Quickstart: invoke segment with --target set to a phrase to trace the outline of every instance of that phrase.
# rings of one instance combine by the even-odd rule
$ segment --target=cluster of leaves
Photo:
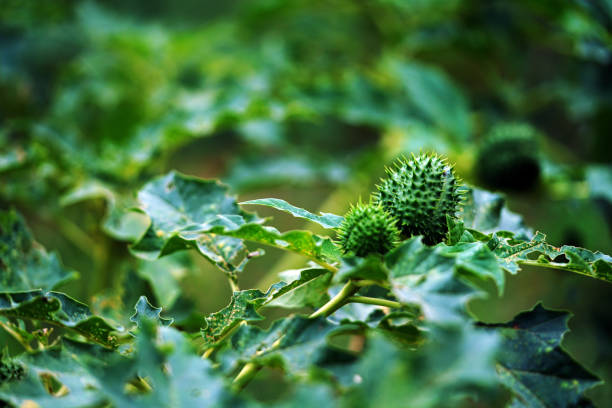
[[[477,325],[465,305],[495,285],[499,294],[505,291],[505,273],[516,274],[524,265],[559,269],[609,281],[612,275],[609,256],[572,246],[555,247],[506,209],[500,195],[469,188],[458,220],[449,220],[446,242],[433,246],[411,237],[385,256],[346,256],[333,239],[344,218],[330,213],[314,214],[278,199],[266,198],[238,204],[224,185],[171,172],[146,184],[135,198],[134,190],[173,165],[190,173],[219,175],[236,191],[291,184],[336,188],[337,213],[377,176],[381,163],[403,152],[433,149],[455,158],[462,176],[495,189],[514,189],[565,202],[579,217],[553,216],[545,229],[560,243],[566,226],[582,235],[579,246],[606,248],[610,240],[606,225],[589,206],[593,198],[612,226],[612,168],[606,164],[591,166],[558,164],[568,158],[609,159],[612,7],[604,0],[586,2],[441,0],[313,1],[309,0],[229,2],[202,5],[198,2],[107,1],[30,3],[6,0],[0,12],[0,208],[18,208],[44,242],[68,240],[80,253],[56,246],[84,276],[78,292],[75,273],[35,242],[19,213],[0,211],[0,335],[11,334],[26,352],[14,358],[4,354],[0,363],[0,402],[16,406],[261,406],[236,391],[250,380],[283,373],[288,389],[273,401],[286,406],[458,406],[475,402],[490,406],[510,400],[511,406],[590,406],[582,393],[598,380],[577,365],[560,346],[569,314],[536,308],[503,325]],[[284,251],[303,261],[300,269],[281,272],[281,282],[241,291],[241,275],[252,259],[263,255],[260,245]],[[233,293],[225,308],[207,315],[193,305],[193,298],[218,298],[217,287],[191,284],[201,275],[188,254],[198,253],[226,276]],[[282,232],[248,210],[261,204],[318,224],[315,229]],[[535,136],[519,149],[513,144],[495,145],[496,134],[513,127]],[[268,324],[264,316],[278,311],[313,310],[313,319],[297,314]],[[90,308],[56,289],[71,281],[70,293],[81,298],[94,294]],[[165,308],[173,323],[142,298],[143,293]],[[269,277],[281,270],[268,263]],[[501,382],[511,394],[499,394]]]
[[[341,225],[343,217],[327,213],[317,215],[278,199],[260,199],[238,204],[222,184],[172,172],[145,185],[139,192],[140,210],[150,219],[146,232],[130,247],[133,254],[143,258],[164,257],[193,247],[236,284],[236,275],[249,260],[247,245],[264,245],[298,253],[311,263],[306,268],[282,274],[285,279],[264,291],[236,288],[227,307],[205,317],[199,332],[180,331],[142,296],[127,327],[93,314],[88,307],[62,293],[51,291],[60,283],[74,276],[34,242],[18,213],[3,212],[0,225],[0,259],[2,284],[0,294],[0,325],[23,345],[26,352],[16,357],[2,357],[0,399],[10,406],[70,407],[95,406],[261,406],[239,392],[263,368],[280,369],[291,387],[274,402],[280,406],[402,406],[425,407],[460,406],[470,401],[490,405],[510,399],[510,406],[591,406],[583,392],[599,383],[599,379],[582,367],[562,348],[561,341],[567,330],[568,313],[549,310],[539,305],[505,324],[478,324],[467,308],[469,300],[486,295],[486,286],[494,283],[501,294],[505,289],[505,273],[516,274],[524,264],[556,268],[612,282],[612,257],[572,246],[555,247],[547,243],[543,234],[530,232],[517,215],[495,204],[501,197],[471,187],[458,220],[449,219],[447,240],[429,247],[419,235],[407,239],[385,255],[343,256],[331,237],[300,229],[282,233],[252,213],[242,210],[241,205],[268,206],[311,221],[332,232]],[[267,307],[316,310],[311,315],[293,314],[276,320],[266,328],[251,324],[265,319],[260,312]]]
[[[477,111],[487,125],[503,117],[531,119],[553,104],[564,111],[542,125],[551,133],[598,138],[599,119],[609,110],[604,87],[610,40],[606,30],[612,14],[604,4],[565,3],[562,10],[553,2],[470,2],[428,0],[409,6],[397,1],[377,1],[362,8],[349,1],[338,2],[343,6],[294,0],[287,2],[260,2],[223,9],[223,18],[183,27],[134,20],[108,8],[94,2],[61,2],[41,10],[17,3],[7,4],[0,16],[0,24],[7,40],[0,44],[4,60],[0,76],[0,88],[7,97],[2,101],[0,173],[22,183],[2,183],[0,198],[26,206],[33,200],[44,200],[55,208],[59,196],[77,189],[79,200],[95,197],[107,199],[110,206],[125,206],[125,187],[138,185],[165,165],[164,157],[195,139],[229,131],[246,143],[224,177],[231,185],[243,189],[259,185],[284,183],[345,182],[358,160],[341,160],[336,152],[384,139],[404,150],[435,146],[440,151],[462,150],[477,132],[470,114]],[[566,68],[537,87],[529,85],[544,74],[529,71],[552,53]],[[316,147],[331,133],[339,137],[327,156]],[[577,59],[588,73],[576,80],[571,72]],[[127,238],[120,228],[106,228],[114,237]],[[603,140],[596,139],[594,151],[606,151]],[[534,61],[514,56],[532,52]],[[572,123],[566,127],[559,124],[559,115]],[[490,64],[472,65],[486,56]],[[475,71],[480,72],[478,86],[473,85]],[[550,26],[541,28],[540,19],[550,20]],[[194,15],[184,5],[183,18]],[[582,102],[587,88],[589,103]],[[349,157],[359,158],[359,148]],[[532,47],[525,52],[523,41]],[[501,107],[490,113],[491,105]]]
[[[398,1],[377,1],[360,4],[347,0],[330,3],[299,0],[234,2],[206,8],[211,15],[201,19],[203,12],[190,1],[175,6],[137,2],[91,2],[62,1],[39,8],[8,0],[0,13],[1,53],[0,90],[7,97],[0,101],[0,206],[17,208],[36,226],[59,232],[70,252],[90,258],[81,268],[119,282],[125,263],[134,265],[114,240],[133,241],[141,235],[147,219],[124,210],[138,205],[132,193],[149,178],[176,166],[184,172],[219,176],[238,192],[265,186],[305,185],[339,189],[365,185],[376,177],[380,164],[403,152],[432,148],[456,158],[465,179],[478,167],[470,151],[496,122],[509,119],[536,123],[538,130],[560,140],[589,140],[594,152],[606,152],[605,119],[609,110],[606,75],[610,40],[605,28],[610,24],[610,10],[602,1],[559,4],[548,1],[487,2],[426,0],[408,6]],[[597,200],[610,215],[610,166],[559,166],[542,155],[538,159],[544,181],[557,194],[574,202],[576,190]],[[111,286],[97,280],[83,289],[90,296]],[[136,273],[149,282],[159,276],[152,264]],[[163,299],[177,299],[177,288],[168,286]],[[179,275],[185,271],[180,262],[167,261]],[[553,74],[533,68],[553,65],[560,68]],[[565,232],[550,231],[556,241]],[[596,218],[589,226],[606,226]],[[341,207],[354,197],[338,199]],[[571,230],[587,223],[573,222]],[[197,170],[184,163],[197,162]],[[228,262],[211,252],[218,262]],[[240,266],[235,260],[228,269]],[[520,186],[536,184],[526,180]]]

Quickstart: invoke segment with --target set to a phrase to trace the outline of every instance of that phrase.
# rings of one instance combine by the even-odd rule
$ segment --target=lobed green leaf
[[[420,237],[414,237],[405,242],[386,256],[386,263],[390,271],[390,280],[392,292],[401,303],[420,305],[426,320],[440,324],[454,324],[466,322],[467,317],[465,306],[470,299],[483,295],[474,282],[491,279],[496,283],[501,293],[504,283],[503,270],[499,267],[491,251],[483,243],[461,243],[454,246],[448,246],[442,243],[432,247],[423,244]]]
[[[168,326],[173,323],[174,319],[170,318],[165,318],[161,317],[162,308],[157,308],[151,305],[146,297],[147,296],[141,296],[137,302],[135,306],[135,313],[130,317],[130,321],[136,323],[138,327],[141,327],[143,319],[151,320],[163,326]]]
[[[511,407],[557,407],[561,408],[580,407],[593,407],[592,403],[583,395],[585,391],[600,383],[600,380],[577,363],[563,348],[561,344],[564,334],[569,330],[567,324],[571,314],[566,312],[546,310],[539,303],[534,309],[520,314],[512,321],[504,324],[486,325],[497,330],[503,338],[498,359],[497,370],[500,380],[514,394]]]
[[[356,330],[355,326],[338,326],[330,323],[324,318],[309,319],[303,316],[293,316],[275,321],[267,331],[254,326],[241,326],[232,336],[229,347],[222,351],[221,359],[225,370],[230,371],[236,368],[241,363],[254,363],[258,365],[273,366],[280,366],[291,376],[307,373],[312,366],[323,362],[329,351],[328,337],[339,333]],[[335,350],[340,354],[342,350]]]
[[[45,292],[41,290],[32,290],[34,291],[5,293],[0,294],[0,315],[12,318],[25,319],[48,323],[67,329],[83,336],[88,340],[109,348],[117,347],[117,339],[116,332],[120,329],[111,325],[103,318],[93,315],[87,306],[62,293],[56,292]]]
[[[327,292],[332,276],[331,272],[325,269],[317,268],[308,268],[310,269],[298,270],[298,275],[293,279],[288,279],[286,284],[273,294],[272,298],[266,302],[265,306],[272,306],[288,308],[319,307],[326,303],[329,299]],[[290,276],[287,272],[279,275],[284,279]]]
[[[299,253],[328,267],[327,262],[338,257],[339,251],[330,239],[317,236],[308,231],[290,231],[282,234],[272,227],[260,225],[264,220],[241,210],[233,198],[227,195],[227,188],[214,181],[202,180],[172,172],[167,175],[146,185],[139,193],[142,209],[151,218],[151,224],[145,234],[131,248],[132,252],[141,257],[152,259],[184,249],[195,248],[212,262],[225,271],[232,274],[241,271],[249,257],[244,240],[272,246]]]
[[[341,382],[348,388],[341,399],[341,406],[350,407],[363,406],[406,407],[425,408],[462,406],[468,400],[478,395],[482,401],[488,393],[494,393],[497,385],[494,374],[494,360],[499,344],[499,337],[495,334],[468,325],[444,329],[434,329],[425,345],[416,350],[405,349],[379,333],[373,332],[368,336],[367,350],[355,364],[334,369]]]
[[[214,226],[222,225],[232,229],[249,222],[262,222],[254,215],[241,210],[233,197],[228,195],[228,188],[212,180],[205,180],[187,176],[175,172],[171,172],[165,176],[154,180],[145,185],[138,195],[141,210],[149,216],[150,224],[143,236],[130,247],[135,255],[151,260],[184,249],[195,247],[210,261],[227,273],[233,274],[240,271],[244,266],[248,251],[241,240],[215,236],[205,232]],[[203,231],[194,237],[193,230]]]
[[[177,253],[152,261],[140,260],[137,271],[138,276],[146,280],[151,287],[157,301],[166,308],[172,307],[179,298],[181,293],[180,282],[187,276],[192,265],[189,256],[185,253]]]
[[[520,269],[520,265],[530,265],[546,267],[569,271],[612,282],[612,256],[577,247],[565,245],[561,247],[556,247],[546,242],[546,236],[538,231],[531,241],[526,241],[514,238],[512,234],[494,234],[488,244],[489,248],[493,251],[503,267],[511,273],[517,273]]]
[[[152,320],[143,320],[143,324],[136,336],[136,349],[130,353],[119,353],[93,345],[64,340],[62,345],[36,353],[23,355],[15,360],[25,368],[25,376],[0,386],[0,400],[16,406],[57,407],[111,406],[121,408],[142,408],[154,406],[168,408],[184,408],[198,406],[235,406],[240,402],[225,390],[223,378],[212,369],[210,361],[201,359],[194,351],[189,340],[181,333],[169,327],[157,327]],[[50,378],[61,391],[49,390],[48,383]]]
[[[62,266],[58,257],[55,253],[47,253],[44,248],[34,241],[31,234],[26,225],[23,217],[14,210],[0,211],[0,293],[32,290],[33,289],[50,290],[77,277],[77,273],[69,270]]]
[[[529,240],[533,234],[531,230],[525,225],[521,216],[510,211],[505,205],[505,200],[503,196],[473,187],[465,187],[464,199],[460,212],[460,217],[465,227],[471,230],[475,230],[482,233],[489,234],[498,231],[508,231],[512,232],[519,238]]]

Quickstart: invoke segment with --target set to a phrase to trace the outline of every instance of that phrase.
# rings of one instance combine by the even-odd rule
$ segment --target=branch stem
[[[371,280],[357,280],[353,282],[355,283],[354,284],[360,287],[375,286],[373,285],[384,287],[389,285],[383,282]]]
[[[392,308],[401,308],[401,303],[394,301],[386,299],[375,298],[371,297],[359,296],[353,296],[346,299],[345,303],[359,303],[375,305]]]
[[[340,292],[324,305],[309,316],[310,319],[316,318],[322,316],[329,316],[346,303],[346,299],[350,297],[356,293],[360,289],[353,282],[349,280],[341,290]]]
[[[232,293],[240,291],[239,284],[238,286],[237,278],[234,276],[228,276],[228,280]]]
[[[247,363],[238,374],[233,381],[233,386],[237,389],[235,390],[240,390],[244,388],[257,373],[262,367],[254,363]]]
[[[343,287],[338,294],[331,299],[324,305],[309,316],[312,319],[322,316],[327,317],[344,305],[351,302],[377,305],[386,307],[395,308],[401,307],[400,303],[395,301],[362,296],[353,296],[363,285],[358,285],[354,282],[349,280]],[[247,363],[234,379],[233,384],[237,391],[245,387],[248,383],[257,373],[261,369],[260,365],[253,363]],[[276,342],[272,346],[273,348],[277,345]],[[277,342],[281,341],[278,338]]]

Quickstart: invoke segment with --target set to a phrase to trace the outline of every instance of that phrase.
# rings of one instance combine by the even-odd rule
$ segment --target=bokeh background
[[[206,178],[221,178],[242,200],[276,196],[306,209],[344,214],[350,203],[367,198],[387,165],[398,155],[431,150],[447,156],[465,182],[505,194],[510,210],[521,214],[531,228],[545,232],[553,244],[571,244],[612,254],[612,0],[390,0],[116,1],[40,1],[0,0],[0,207],[20,209],[41,244],[60,253],[65,264],[80,272],[81,279],[66,285],[65,291],[112,318],[131,308],[137,296],[145,293],[185,327],[197,328],[203,314],[222,308],[231,292],[224,275],[198,257],[184,254],[148,264],[129,255],[128,244],[143,232],[143,217],[127,211],[136,204],[135,191],[151,178],[172,169]],[[612,383],[612,285],[558,271],[529,269],[510,279],[506,295],[472,303],[472,311],[485,321],[505,321],[541,299],[547,307],[570,309],[576,316],[563,344],[590,369]],[[511,146],[486,151],[486,144],[503,127],[519,128],[537,142],[528,155],[537,161],[535,173],[520,165],[512,171],[514,183],[498,182],[479,170],[484,159],[503,161],[517,149]],[[267,256],[253,260],[239,278],[240,287],[263,289],[277,279],[277,272],[303,265],[300,260],[266,247]],[[280,213],[257,208],[261,215],[272,216],[279,230],[307,228],[320,232],[315,226]],[[589,394],[599,406],[612,406],[612,386],[591,389]]]

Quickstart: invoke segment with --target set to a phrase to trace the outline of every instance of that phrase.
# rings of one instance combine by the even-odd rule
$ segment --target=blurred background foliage
[[[231,293],[225,277],[203,261],[183,255],[148,263],[131,257],[126,245],[143,233],[143,216],[125,211],[136,204],[135,192],[150,178],[172,168],[205,178],[219,178],[244,200],[260,197],[278,197],[304,208],[341,214],[360,197],[366,198],[388,163],[399,155],[431,149],[448,156],[465,182],[505,193],[510,209],[523,215],[531,228],[547,233],[551,243],[578,245],[612,254],[612,1],[492,0],[340,0],[174,1],[38,1],[0,0],[0,207],[13,207],[24,213],[39,242],[61,254],[65,264],[79,271],[82,277],[66,290],[108,316],[122,316],[144,292],[185,327],[197,327],[203,313],[215,311],[226,304]],[[472,310],[484,321],[504,321],[543,298],[546,306],[570,309],[577,315],[565,343],[573,354],[608,382],[612,381],[612,288],[607,284],[561,272],[534,270],[510,278],[506,296],[472,303]],[[252,260],[239,278],[240,286],[265,288],[282,270],[305,266],[276,250],[268,248],[266,257]],[[259,214],[273,217],[280,230],[304,228],[305,222],[264,208]],[[612,401],[612,386],[592,389],[590,394],[596,402]],[[503,140],[507,133],[520,135],[524,142]]]

